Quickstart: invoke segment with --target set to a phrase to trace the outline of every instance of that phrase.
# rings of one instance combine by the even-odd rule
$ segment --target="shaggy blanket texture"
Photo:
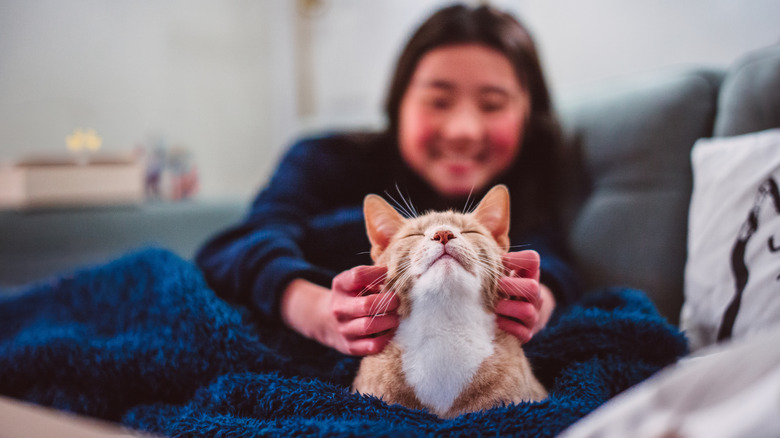
[[[687,351],[684,337],[658,315],[649,300],[640,292],[622,289],[600,292],[559,314],[525,349],[540,381],[549,389],[549,398],[541,402],[510,405],[449,420],[348,392],[359,361],[315,344],[282,327],[264,325],[243,308],[223,301],[209,290],[196,266],[163,249],[147,249],[126,255],[113,262],[2,295],[0,309],[0,394],[120,423],[129,427],[168,436],[250,437],[263,435],[370,436],[495,435],[540,437],[553,436],[612,397],[673,362]]]

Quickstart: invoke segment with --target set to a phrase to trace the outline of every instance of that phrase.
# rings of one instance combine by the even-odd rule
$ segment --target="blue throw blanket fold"
[[[163,249],[147,249],[126,255],[111,263],[27,287],[0,298],[0,394],[122,423],[126,426],[168,436],[217,436],[246,437],[262,435],[298,436],[302,435],[353,436],[507,435],[537,437],[553,436],[610,398],[676,360],[687,351],[685,339],[673,326],[666,324],[643,293],[624,289],[597,293],[561,313],[524,348],[540,381],[549,389],[549,398],[541,402],[511,405],[448,420],[348,392],[360,359],[347,357],[305,339],[287,329],[256,321],[246,309],[223,301],[208,288],[196,266]]]

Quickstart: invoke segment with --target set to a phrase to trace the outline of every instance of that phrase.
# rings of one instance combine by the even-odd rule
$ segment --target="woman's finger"
[[[536,251],[530,250],[526,250],[524,251],[510,252],[503,255],[502,260],[506,272],[510,273],[514,276],[539,280],[540,255]]]
[[[334,277],[332,284],[332,289],[337,292],[352,295],[359,295],[374,292],[381,290],[382,285],[387,272],[387,268],[380,266],[358,266],[341,273]]]
[[[508,319],[504,318],[499,318],[497,322],[500,329],[508,333],[518,339],[522,344],[526,343],[532,339],[533,335],[533,330],[524,325]]]
[[[344,294],[339,296],[334,296],[331,306],[336,316],[340,321],[353,319],[368,316],[372,316],[380,314],[391,313],[398,309],[400,301],[395,293],[391,292],[383,292],[378,294],[363,296],[353,296]]]
[[[339,332],[349,341],[371,336],[381,333],[385,331],[397,328],[399,323],[399,317],[394,314],[357,318],[339,325]]]
[[[526,326],[533,330],[539,317],[538,310],[530,303],[521,301],[509,300],[499,300],[496,305],[496,313],[499,317],[499,319],[504,318],[517,322]]]
[[[501,277],[498,281],[499,292],[500,291],[507,297],[511,299],[525,301],[531,304],[538,309],[541,304],[540,297],[540,285],[538,281],[526,278],[508,277]]]
[[[350,341],[346,343],[344,348],[339,350],[343,353],[351,355],[360,356],[375,354],[381,352],[390,341],[394,335],[394,331],[391,331],[376,337],[361,338]]]

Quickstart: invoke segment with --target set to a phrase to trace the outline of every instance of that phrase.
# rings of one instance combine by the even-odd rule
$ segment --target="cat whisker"
[[[383,274],[373,281],[368,285],[364,287],[358,295],[359,296],[363,296],[369,294],[371,290],[380,285],[384,283],[386,278],[387,278],[387,273]]]
[[[476,259],[476,262],[482,270],[493,277],[498,278],[506,275],[504,270],[502,267],[496,266],[496,261],[489,259]]]
[[[399,187],[397,183],[396,183],[395,187],[401,198],[404,202],[408,209],[414,214],[412,217],[418,217],[419,215],[416,209],[411,201],[411,198],[408,196],[404,196],[401,192]]]
[[[472,196],[475,185],[473,183],[461,214],[466,214],[470,213],[475,209],[477,204],[475,202],[472,206],[471,204],[473,202],[476,200],[472,200],[471,196]]]
[[[412,264],[407,261],[396,268],[397,273],[389,278],[383,286],[381,292],[390,292],[386,295],[370,309],[370,313],[377,315],[386,313],[391,301],[397,294],[396,290],[394,288],[395,285],[406,283],[412,275],[408,269]]]
[[[371,314],[374,314],[374,317],[385,314],[388,312],[389,307],[392,300],[397,294],[395,291],[389,291],[377,304],[377,310],[375,314],[372,308]]]
[[[411,200],[402,193],[397,183],[396,186],[396,190],[403,204],[397,200],[389,193],[385,190],[385,194],[395,205],[396,209],[408,219],[418,217],[419,215]]]
[[[533,257],[517,258],[516,256],[516,260],[520,260],[525,261],[535,260],[536,258],[537,257]]]
[[[487,272],[485,273],[491,274],[495,276],[502,276],[504,275],[503,270],[494,267],[486,264],[481,264],[480,268],[485,271]]]
[[[369,308],[369,313],[374,314],[374,318],[377,315],[386,313],[392,298],[397,295],[392,286],[406,281],[410,276],[407,269],[411,266],[411,262],[406,261],[396,268],[397,273],[392,276],[388,273],[380,277],[383,283],[379,292],[381,293],[390,292]],[[371,321],[373,323],[373,317]]]
[[[390,290],[383,288],[382,292],[388,293],[382,297],[379,301],[374,303],[369,310],[369,312],[372,316],[369,322],[369,327],[377,317],[387,314],[390,304],[392,300],[397,294],[395,290]]]
[[[509,249],[512,249],[527,248],[531,246],[531,244],[519,244],[515,245],[511,245],[510,244]]]
[[[407,210],[394,198],[389,193],[385,192],[386,196],[392,201],[395,207],[405,218],[409,218],[414,217],[411,212]]]
[[[506,267],[512,269],[527,269],[527,268],[517,263],[516,263],[510,261],[506,262]],[[536,258],[535,258],[528,258],[524,259],[521,260],[532,261],[536,260]]]

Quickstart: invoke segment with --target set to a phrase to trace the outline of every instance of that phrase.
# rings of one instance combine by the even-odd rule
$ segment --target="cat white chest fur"
[[[419,400],[439,414],[446,412],[471,381],[484,360],[493,354],[495,315],[486,311],[480,301],[480,280],[470,274],[453,260],[441,260],[420,276],[410,293],[412,303],[410,315],[400,324],[394,340],[402,349],[402,367],[408,383],[414,390]]]

